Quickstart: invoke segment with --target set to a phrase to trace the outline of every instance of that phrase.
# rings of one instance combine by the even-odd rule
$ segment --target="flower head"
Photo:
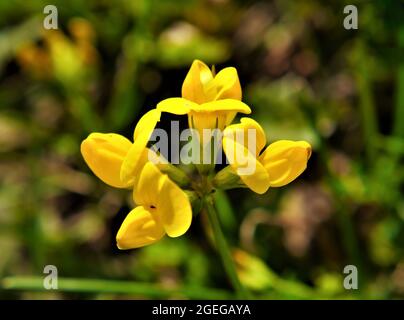
[[[105,183],[118,188],[132,188],[134,201],[136,206],[125,218],[116,236],[117,247],[121,249],[128,249],[142,247],[156,242],[166,235],[170,237],[179,237],[189,229],[192,219],[192,205],[197,213],[203,205],[206,209],[212,223],[217,224],[218,220],[214,216],[212,192],[217,188],[227,189],[246,186],[257,193],[265,193],[269,187],[280,187],[296,179],[305,169],[311,153],[311,146],[305,141],[280,140],[271,144],[265,149],[267,141],[264,131],[255,120],[248,118],[241,118],[240,123],[231,125],[237,112],[248,114],[252,111],[247,105],[240,101],[242,96],[236,68],[226,68],[215,74],[201,61],[195,59],[183,83],[181,98],[170,98],[158,103],[157,108],[146,113],[139,121],[133,133],[133,142],[122,136],[114,133],[92,133],[81,143],[81,152],[90,169]],[[215,151],[221,150],[220,144],[209,145],[196,143],[196,150],[209,151],[208,158],[213,161],[186,167],[189,163],[184,162],[179,166],[169,163],[160,153],[156,146],[148,148],[149,141],[157,124],[160,120],[161,112],[168,112],[179,115],[187,115],[190,127],[198,130],[200,136],[204,137],[203,129],[224,129],[222,142],[224,153],[231,164],[213,177],[217,157]],[[213,229],[218,234],[219,230],[217,226]]]

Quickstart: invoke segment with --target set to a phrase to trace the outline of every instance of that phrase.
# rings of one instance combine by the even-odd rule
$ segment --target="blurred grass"
[[[206,299],[217,300],[230,299],[234,298],[232,294],[224,291],[211,289],[203,287],[172,289],[163,288],[163,287],[150,284],[130,282],[128,281],[114,281],[91,279],[70,279],[58,278],[58,290],[64,292],[87,293],[98,293],[96,294],[111,293],[125,295],[132,295],[154,299],[161,299],[171,297],[180,297],[192,299]],[[3,288],[10,290],[20,290],[20,289],[36,291],[43,291],[43,277],[10,277],[3,279]]]

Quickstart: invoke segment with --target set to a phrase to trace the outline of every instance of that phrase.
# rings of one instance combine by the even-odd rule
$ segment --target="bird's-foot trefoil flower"
[[[113,133],[91,133],[81,144],[81,153],[85,161],[89,167],[97,177],[110,186],[118,188],[126,188],[132,185],[129,183],[124,183],[120,178],[120,174],[121,166],[128,152],[132,145],[132,142],[125,137],[121,135]]]
[[[231,124],[238,112],[246,114],[252,113],[250,107],[241,101],[242,97],[239,79],[235,68],[225,68],[216,74],[200,61],[195,59],[183,83],[182,90],[182,97],[169,98],[159,103],[155,109],[146,113],[137,124],[133,136],[133,142],[118,134],[91,133],[81,144],[81,152],[90,169],[104,182],[114,187],[133,189],[133,197],[136,207],[127,215],[120,228],[116,237],[117,246],[121,249],[138,248],[155,243],[167,235],[171,237],[179,237],[189,230],[193,215],[200,213],[208,216],[211,229],[228,277],[240,298],[248,297],[240,281],[216,212],[213,194],[216,189],[248,188],[261,195],[271,187],[278,187],[286,185],[295,179],[306,169],[308,160],[311,154],[311,147],[308,142],[284,140],[276,141],[265,148],[267,142],[265,133],[259,123],[250,118],[241,118],[240,123]],[[160,120],[161,112],[188,116],[189,127],[198,133],[199,139],[191,135],[191,143],[184,148],[187,153],[191,149],[192,157],[199,158],[194,155],[194,150],[203,152],[203,161],[198,163],[183,161],[169,163],[164,156],[164,151],[150,141],[155,127]],[[212,147],[204,143],[211,142],[212,136],[209,135],[209,141],[201,140],[205,129],[219,131],[220,143]],[[216,173],[217,154],[221,155],[222,148],[230,165]]]
[[[133,139],[133,143],[123,136],[113,133],[92,133],[81,143],[81,152],[83,157],[87,164],[97,177],[107,184],[117,188],[124,188],[133,187],[143,167],[148,160],[151,151],[147,148],[147,144],[154,129],[157,123],[160,119],[160,112],[154,109],[145,114],[139,121],[134,131]]]
[[[151,244],[159,240],[166,234],[171,237],[177,237],[182,235],[187,231],[190,226],[192,218],[192,209],[188,197],[185,192],[169,179],[167,175],[161,173],[153,163],[149,162],[143,167],[137,186],[134,190],[133,196],[137,207],[128,214],[119,230],[116,238],[118,248],[123,249],[132,249]]]
[[[244,184],[253,191],[260,194],[265,193],[269,187],[280,187],[289,183],[298,177],[307,168],[307,162],[311,155],[311,145],[305,141],[297,141],[283,140],[277,141],[271,144],[261,153],[266,144],[266,139],[265,134],[261,126],[254,120],[250,118],[241,118],[240,123],[228,126],[225,130],[223,136],[223,149],[230,163],[230,167],[237,173]],[[216,181],[221,180],[218,184],[222,183],[225,184],[226,180],[224,173],[219,173]],[[234,175],[225,168],[228,179],[234,179]],[[248,147],[250,140],[254,140],[253,148]]]
[[[200,138],[203,136],[203,129],[218,129],[222,130],[231,123],[238,112],[246,114],[252,113],[250,107],[241,101],[242,95],[239,79],[236,69],[231,67],[225,68],[215,75],[203,62],[195,59],[182,85],[182,98],[169,98],[160,102],[157,106],[158,110],[178,115],[188,115],[188,119],[189,127],[198,130]]]

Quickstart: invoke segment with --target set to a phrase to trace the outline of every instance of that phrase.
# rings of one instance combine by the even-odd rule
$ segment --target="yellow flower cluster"
[[[262,128],[254,119],[243,117],[238,124],[231,124],[238,112],[246,114],[252,113],[250,107],[243,103],[240,83],[236,69],[231,67],[226,68],[215,74],[201,61],[195,59],[183,83],[181,98],[169,98],[159,103],[156,108],[146,113],[137,124],[133,136],[133,142],[120,135],[112,133],[92,133],[81,143],[81,152],[88,166],[102,181],[116,188],[133,188],[133,200],[137,205],[127,216],[117,234],[117,246],[121,249],[131,249],[151,244],[159,240],[166,234],[171,237],[182,236],[190,226],[192,218],[192,208],[189,195],[195,190],[196,197],[202,198],[211,192],[213,188],[247,187],[257,193],[265,193],[269,187],[283,186],[298,177],[305,169],[311,153],[311,146],[306,141],[291,141],[283,140],[272,143],[265,150],[266,138]],[[230,165],[213,177],[200,171],[202,184],[190,183],[189,190],[185,191],[179,187],[173,174],[162,169],[171,165],[162,160],[158,166],[151,161],[152,156],[162,157],[147,147],[155,126],[160,120],[161,112],[188,116],[189,127],[195,129],[202,134],[203,129],[219,129],[223,131],[222,145]],[[241,141],[237,137],[240,132],[245,133],[253,129],[256,150],[250,150],[247,146],[251,135]],[[242,169],[252,164],[254,171],[245,173]],[[235,157],[237,150],[242,150],[243,157]]]
[[[104,182],[114,187],[121,188],[133,188],[133,199],[138,206],[128,214],[117,234],[117,246],[121,249],[128,249],[135,248],[150,244],[159,240],[166,234],[172,237],[179,237],[188,230],[192,219],[192,209],[186,193],[157,168],[149,159],[150,150],[147,148],[147,144],[157,123],[160,119],[160,112],[156,110],[150,110],[140,119],[134,131],[133,143],[123,136],[112,133],[105,134],[99,133],[92,133],[81,143],[81,152],[90,169]]]

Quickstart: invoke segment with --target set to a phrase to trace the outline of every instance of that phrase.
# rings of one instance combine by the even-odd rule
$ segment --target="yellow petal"
[[[135,188],[134,189],[133,197],[136,204],[141,205],[148,208],[156,208],[158,205],[158,200],[160,196],[162,187],[165,182],[164,174],[162,174],[154,164],[148,161],[144,166],[141,172],[139,179]]]
[[[295,179],[306,169],[308,160],[311,154],[311,148],[310,144],[304,141],[298,141],[280,140],[269,145],[260,157],[259,159],[269,174],[271,187],[279,187],[289,183]]]
[[[148,158],[147,144],[150,138],[157,123],[160,119],[160,111],[153,109],[146,113],[139,121],[135,129],[134,134],[134,142],[127,154],[122,164],[120,172],[120,177],[123,182],[128,183],[134,184]]]
[[[164,168],[166,165],[170,165],[170,163],[161,153],[157,152],[152,149],[148,149],[148,161],[152,162],[154,164],[159,168],[160,168],[160,166]]]
[[[244,145],[237,142],[230,136],[225,134],[223,141],[223,149],[230,164],[233,170],[238,174],[245,185],[258,194],[262,194],[266,192],[270,185],[269,175],[262,164],[257,159],[254,154],[249,151]]]
[[[153,109],[144,114],[139,121],[136,126],[134,132],[134,136],[133,134],[134,141],[138,140],[140,135],[144,134],[144,135],[148,136],[148,140],[156,125],[160,120],[161,116],[161,112],[159,110]]]
[[[231,117],[229,117],[230,112],[196,112],[191,111],[188,115],[188,119],[189,127],[197,130],[199,137],[199,141],[205,144],[211,141],[212,131],[204,133],[204,129],[208,129],[212,130],[217,129],[223,131],[228,124],[229,119],[234,119]],[[207,142],[204,135],[204,134],[208,134],[207,137]],[[235,115],[235,113],[232,114]]]
[[[251,111],[250,107],[246,104],[238,100],[232,99],[222,99],[224,100],[220,100],[208,102],[192,108],[192,110],[197,111],[195,112],[217,111],[227,111],[240,112],[245,114],[249,114],[252,112]]]
[[[224,125],[222,129],[221,127],[221,130],[225,130],[223,129],[227,127],[227,126],[231,124],[236,116],[237,112],[230,111],[226,111],[225,113],[224,111],[224,121],[223,119]]]
[[[269,176],[267,172],[263,166],[259,161],[256,161],[255,166],[255,172],[251,175],[239,175],[241,179],[248,188],[255,192],[259,194],[261,194],[265,193],[268,189],[270,185]],[[257,158],[253,157],[248,161],[252,162]],[[252,156],[251,153],[250,156]]]
[[[132,183],[121,181],[120,174],[121,166],[132,144],[128,139],[120,135],[112,133],[102,134],[104,133],[92,133],[81,143],[81,152],[84,159],[87,164],[96,176],[109,185],[119,188],[129,187]]]
[[[162,101],[157,105],[157,110],[178,115],[183,115],[188,114],[189,118],[189,126],[198,130],[203,128],[210,129],[218,128],[222,130],[229,124],[230,124],[238,112],[248,114],[252,112],[248,105],[240,101],[232,99],[227,99],[205,103],[200,105],[183,98],[170,98]]]
[[[156,219],[161,220],[166,233],[172,237],[177,237],[185,233],[188,229],[191,223],[192,217],[192,209],[188,198],[184,191],[178,187],[175,183],[170,180],[166,174],[162,174],[150,161],[144,167],[140,176],[137,186],[134,190],[134,200],[136,204],[141,205],[150,210],[153,215]]]
[[[148,159],[148,150],[144,144],[138,143],[136,144],[132,144],[126,156],[123,161],[120,172],[120,180],[131,185],[136,185],[143,167],[147,163]]]
[[[162,224],[154,218],[150,211],[146,209],[142,206],[138,206],[129,213],[123,222],[117,234],[116,239],[118,248],[122,250],[142,247],[154,243],[162,238],[165,234]]]
[[[198,105],[193,105],[190,110],[188,114],[189,126],[198,130],[201,137],[203,133],[203,129],[218,129],[222,130],[232,122],[237,112],[250,113],[251,109],[247,105],[240,101],[232,99],[226,99],[224,100],[215,101]]]
[[[202,62],[198,60],[194,60],[188,73],[183,83],[182,90],[182,97],[186,99],[194,102],[199,104],[205,102],[206,100],[204,89],[204,85],[205,85],[213,79],[212,73],[208,66]]]
[[[156,109],[162,112],[167,112],[173,114],[180,115],[184,115],[189,113],[192,108],[198,108],[197,104],[191,101],[187,100],[183,98],[169,98],[164,100],[157,104],[157,105]]]
[[[200,104],[216,100],[225,99],[232,99],[241,100],[241,88],[236,68],[231,67],[225,68],[219,72],[216,76],[214,76],[208,66],[199,60],[195,60],[192,65],[184,81],[182,89],[182,97],[186,99]]]
[[[158,214],[161,215],[163,225],[166,232],[170,237],[177,237],[183,235],[190,227],[192,219],[192,209],[188,197],[182,189],[181,189],[165,175],[164,182],[159,197],[159,203],[157,207]]]
[[[259,123],[250,118],[244,117],[240,119],[240,123],[231,125],[226,128],[224,135],[230,136],[237,137],[237,131],[241,129],[244,133],[244,141],[237,141],[240,143],[244,144],[245,147],[248,147],[248,140],[250,136],[249,134],[249,130],[253,130],[251,132],[252,136],[255,140],[256,151],[255,154],[257,157],[266,144],[266,138],[265,133],[263,129],[259,124]]]
[[[219,118],[223,118],[224,117],[220,117],[219,113],[215,112],[205,112],[207,113],[199,112],[195,112],[191,111],[188,115],[188,119],[189,127],[192,128],[197,129],[201,138],[203,135],[203,129],[213,129],[220,128],[219,121],[223,123],[224,125],[224,121],[220,121]]]
[[[214,95],[212,100],[229,99],[242,100],[242,93],[237,71],[234,67],[228,67],[223,69],[216,75],[214,79],[205,85],[205,91],[208,96]]]

